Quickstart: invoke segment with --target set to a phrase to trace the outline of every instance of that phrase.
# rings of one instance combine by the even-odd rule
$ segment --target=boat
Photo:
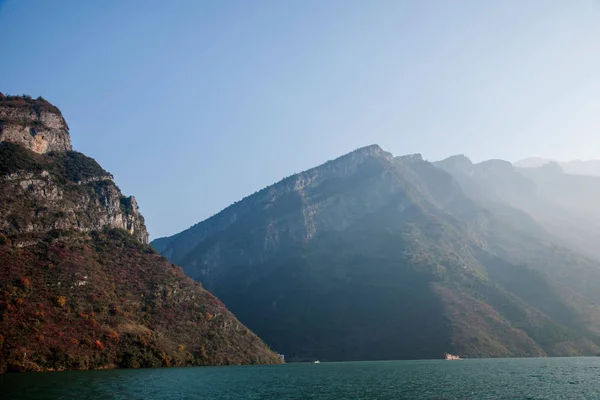
[[[459,357],[460,356],[449,354],[451,353],[445,353],[445,360],[459,360],[463,359]]]
[[[320,362],[319,360],[316,360],[312,363],[317,364],[321,363]]]

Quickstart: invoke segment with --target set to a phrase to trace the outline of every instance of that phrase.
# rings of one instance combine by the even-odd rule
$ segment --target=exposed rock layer
[[[55,107],[42,98],[35,99],[25,96],[5,96],[0,93],[0,142],[9,142],[18,144],[39,154],[55,151],[67,151],[72,150],[68,127],[60,111]]]
[[[0,231],[10,235],[27,234],[31,236],[42,235],[54,229],[71,230],[82,232],[98,231],[107,228],[125,229],[143,243],[148,243],[148,233],[134,197],[124,197],[113,180],[112,176],[101,168],[93,159],[73,151],[36,154],[14,143],[0,143],[0,156],[2,160],[0,167],[0,185],[2,189],[0,208]]]

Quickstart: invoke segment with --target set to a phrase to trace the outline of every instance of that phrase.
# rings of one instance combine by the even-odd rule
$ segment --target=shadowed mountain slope
[[[524,213],[504,203],[504,209],[512,218],[505,218],[467,194],[462,184],[449,173],[416,155],[394,157],[375,145],[363,148],[263,189],[189,229],[171,237],[158,239],[151,244],[161,253],[182,266],[185,272],[219,296],[244,323],[289,357],[297,359],[317,358],[331,360],[416,358],[438,358],[448,351],[472,357],[596,354],[600,342],[597,336],[599,264],[558,245],[532,217],[520,220]],[[489,169],[506,168],[503,162],[491,162]]]

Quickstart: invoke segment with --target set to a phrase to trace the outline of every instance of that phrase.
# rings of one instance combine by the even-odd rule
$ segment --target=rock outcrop
[[[2,190],[0,197],[0,231],[10,235],[20,234],[27,240],[42,236],[53,229],[72,230],[82,232],[99,231],[105,228],[116,228],[125,230],[134,236],[142,243],[148,243],[148,234],[143,218],[140,214],[135,198],[123,196],[110,174],[103,169],[92,159],[80,153],[72,151],[37,154],[17,144],[5,142],[0,144],[0,186]]]
[[[27,96],[5,96],[0,93],[0,142],[9,142],[18,144],[30,150],[39,154],[55,151],[68,151],[72,149],[68,127],[59,109],[42,98],[34,99]]]

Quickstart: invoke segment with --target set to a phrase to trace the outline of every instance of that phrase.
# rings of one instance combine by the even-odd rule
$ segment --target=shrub
[[[2,95],[0,98],[0,106],[27,110],[28,109],[34,110],[38,114],[43,111],[51,112],[55,113],[60,114],[59,109],[55,106],[42,97],[40,96],[36,99],[34,99],[30,96],[26,95],[16,96],[6,95]]]
[[[0,233],[0,245],[11,245],[12,243],[10,239],[5,235]]]
[[[162,366],[167,367],[171,366],[170,365],[171,357],[170,357],[166,354],[163,353],[162,356]]]
[[[31,279],[28,277],[22,277],[20,280],[20,284],[22,288],[27,289],[29,289],[31,286]]]
[[[120,341],[120,337],[118,333],[116,331],[112,330],[106,334],[106,336],[107,338],[115,342],[119,342]]]
[[[65,296],[57,296],[55,300],[57,306],[64,307],[65,305],[67,300]]]

